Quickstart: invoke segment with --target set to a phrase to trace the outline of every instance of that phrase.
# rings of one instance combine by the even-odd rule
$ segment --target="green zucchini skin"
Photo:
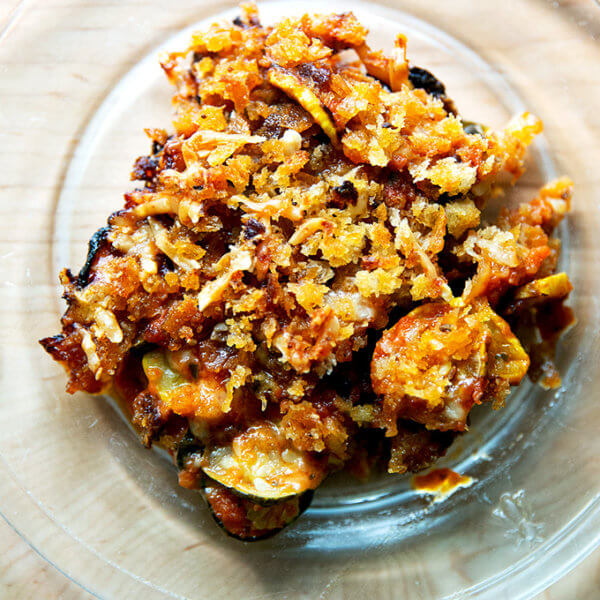
[[[107,243],[107,238],[109,230],[109,226],[104,226],[94,233],[88,244],[88,250],[85,262],[76,278],[78,287],[81,288],[85,287],[88,283],[95,260],[100,251]]]
[[[186,470],[185,461],[194,454],[202,454],[204,448],[200,441],[192,435],[189,432],[178,445],[174,457],[174,461],[178,471]]]
[[[432,73],[425,69],[415,66],[411,66],[409,72],[409,80],[414,88],[424,89],[429,94],[437,98],[445,98],[446,92],[444,84],[435,77]]]

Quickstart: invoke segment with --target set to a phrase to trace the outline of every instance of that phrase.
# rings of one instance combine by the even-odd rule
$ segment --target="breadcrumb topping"
[[[565,178],[547,184],[535,199],[488,222],[483,211],[489,197],[497,197],[523,173],[526,149],[543,128],[540,120],[528,112],[517,116],[502,129],[474,128],[462,120],[440,81],[408,60],[410,45],[401,34],[389,55],[369,48],[366,30],[351,13],[300,16],[263,28],[253,5],[245,5],[242,18],[193,34],[189,47],[161,56],[161,65],[173,88],[174,130],[147,129],[153,152],[136,160],[132,176],[141,186],[126,194],[124,208],[110,216],[107,227],[92,240],[86,266],[77,277],[67,270],[60,275],[68,305],[60,334],[41,343],[69,371],[68,391],[98,392],[113,387],[125,396],[146,443],[157,439],[174,449],[189,429],[205,441],[220,440],[228,427],[241,431],[255,423],[272,423],[295,452],[320,455],[329,470],[348,462],[366,464],[361,432],[372,430],[392,439],[386,458],[390,472],[421,469],[444,452],[453,435],[431,433],[464,431],[471,406],[488,401],[498,408],[533,363],[536,378],[553,387],[561,381],[550,360],[555,339],[532,334],[542,331],[538,314],[569,322],[562,303],[571,288],[566,275],[553,279],[560,247],[552,232],[569,209],[573,183]],[[510,327],[517,322],[529,324],[515,335]],[[189,470],[186,486],[195,481]]]

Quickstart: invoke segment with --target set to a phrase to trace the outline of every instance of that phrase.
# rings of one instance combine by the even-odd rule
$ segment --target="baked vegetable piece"
[[[469,412],[474,404],[492,400],[498,407],[503,404],[511,385],[517,385],[527,373],[529,358],[506,322],[495,313],[485,301],[456,308],[440,303],[425,304],[415,309],[384,333],[377,345],[373,357],[371,375],[374,391],[383,396],[385,410],[396,413],[399,417],[423,423],[429,429],[464,431]]]
[[[136,160],[131,178],[141,185],[125,195],[125,203],[93,237],[81,273],[61,272],[67,304],[61,333],[40,343],[68,371],[68,392],[116,393],[145,446],[157,443],[172,453],[181,485],[204,494],[217,521],[233,536],[246,540],[262,538],[286,526],[307,508],[314,491],[331,471],[343,468],[363,479],[383,464],[391,474],[417,471],[431,465],[467,427],[471,407],[488,401],[498,409],[527,372],[548,388],[561,382],[551,358],[560,333],[573,317],[563,303],[572,287],[565,273],[555,273],[561,245],[552,232],[570,208],[571,182],[565,178],[550,182],[532,201],[487,222],[482,212],[489,197],[500,203],[505,188],[523,173],[526,148],[543,128],[538,118],[525,112],[499,130],[463,120],[441,82],[430,72],[407,61],[407,39],[401,34],[388,54],[370,48],[366,30],[352,14],[305,15],[262,27],[255,6],[243,5],[241,17],[194,34],[188,47],[163,56],[160,63],[174,89],[174,130],[148,129],[152,152]]]
[[[255,541],[266,538],[276,533],[297,519],[308,507],[312,498],[312,490],[297,497],[266,506],[245,498],[241,498],[225,488],[216,484],[209,484],[204,489],[205,496],[212,514],[216,522],[231,536],[246,541]]]

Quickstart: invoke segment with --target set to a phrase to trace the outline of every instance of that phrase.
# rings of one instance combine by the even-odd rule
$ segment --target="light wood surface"
[[[4,521],[0,520],[0,595],[3,600],[86,600],[94,598],[63,575],[30,548]],[[532,600],[598,600],[600,596],[600,550],[597,550],[569,574]]]
[[[85,123],[97,108],[102,95],[110,89],[109,83],[98,85],[98,81],[115,82],[152,47],[185,26],[187,15],[199,13],[200,0],[0,0],[0,54],[6,40],[20,34],[21,13],[38,14],[42,32],[42,20],[52,20],[56,9],[73,17],[51,25],[61,31],[64,44],[82,44],[69,62],[53,62],[53,49],[45,47],[41,55],[29,53],[24,58],[15,53],[0,55],[0,125],[3,141],[0,148],[4,153],[3,176],[0,185],[0,208],[3,218],[15,211],[23,220],[34,208],[54,200],[62,184],[65,166],[69,161]],[[0,518],[0,600],[22,599],[67,600],[91,597],[38,554],[8,525]],[[600,550],[597,550],[567,576],[537,596],[535,600],[600,600]],[[16,297],[12,281],[22,282],[31,276],[46,298],[56,296],[56,290],[34,275],[20,273],[13,246],[23,240],[18,231],[2,228],[0,235],[0,257],[7,258],[2,265],[6,283],[0,298],[4,307]],[[539,0],[550,11],[562,8],[573,22],[594,36],[600,36],[600,8],[591,0],[570,0],[559,2]],[[123,18],[120,36],[131,35],[126,52],[129,62],[113,61],[111,56],[95,52],[94,47],[116,43],[118,33],[106,29],[102,6],[121,11]],[[456,8],[449,8],[450,3],[440,3],[440,11],[476,10],[481,27],[480,37],[485,37],[485,29],[498,26],[490,16],[495,9],[492,3],[461,0],[456,2]],[[577,44],[579,30],[573,29],[572,37],[552,38],[554,43],[561,43],[567,52],[584,54],[586,48]],[[40,128],[46,128],[53,139],[53,146],[32,148],[28,136],[35,137]],[[523,51],[531,52],[531,48],[521,48],[516,40],[509,48],[490,50],[502,53],[502,60],[509,64]],[[23,119],[3,110],[2,97],[22,102]],[[163,25],[148,37],[146,25],[150,20],[148,11],[160,12]],[[597,111],[589,115],[590,140],[596,140],[600,134],[600,125]],[[597,88],[600,81],[597,71],[580,73],[589,86]],[[33,175],[25,166],[32,153],[43,167]],[[34,216],[28,222],[31,227],[50,228],[50,220]],[[455,33],[461,25],[449,17],[446,22],[448,31]],[[57,303],[50,307],[40,302],[35,307],[55,315]],[[82,6],[87,10],[85,26],[77,20],[78,11]],[[62,111],[61,122],[46,122],[46,116]],[[544,98],[533,95],[528,99],[535,105],[543,105]],[[597,165],[589,169],[589,181],[597,180]],[[56,81],[71,81],[68,95]],[[423,13],[432,8],[433,0],[423,0]],[[540,44],[549,35],[547,31],[539,30]],[[99,222],[94,214],[90,219],[90,229]],[[505,3],[516,9],[519,3],[509,0]],[[216,3],[211,5],[211,12],[217,12]],[[559,140],[561,133],[549,131]],[[83,240],[90,232],[80,231]],[[592,141],[589,148],[597,148],[597,142]],[[1,337],[9,340],[8,330]],[[34,41],[43,47],[44,40]],[[577,184],[586,184],[581,177]],[[558,85],[554,93],[561,94]]]

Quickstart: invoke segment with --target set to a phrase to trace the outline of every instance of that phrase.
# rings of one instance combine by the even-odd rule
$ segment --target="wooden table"
[[[4,600],[73,600],[90,599],[94,597],[85,592],[77,585],[68,579],[30,548],[15,531],[0,519],[0,597]],[[598,549],[568,575],[532,600],[598,600],[600,596],[600,549]]]
[[[67,600],[91,597],[42,558],[6,523],[0,519],[0,598],[5,600],[20,599]],[[600,549],[598,549],[567,576],[536,597],[536,600],[598,600],[600,596]],[[11,34],[11,29],[18,26],[20,12],[27,9],[27,0],[0,0],[0,43]],[[191,6],[191,0],[177,0],[169,10],[170,21],[165,24],[160,37],[165,37],[180,27],[182,20],[175,15],[178,10],[181,16],[185,13],[185,5]],[[571,0],[566,2],[575,15],[591,10],[592,0]],[[74,100],[80,103],[95,103],[83,82]],[[149,10],[158,9],[160,5],[167,19],[166,5],[168,0],[146,0],[145,7]],[[60,150],[68,160],[69,141],[62,138]],[[120,7],[125,11],[128,4],[140,6],[139,0],[121,0]],[[65,0],[44,0],[45,9],[65,2]],[[477,6],[477,10],[485,11],[486,3],[472,2],[473,7]],[[81,4],[89,6],[95,4],[93,0],[81,0]],[[50,85],[41,80],[38,93],[44,93],[43,85]],[[60,184],[57,180],[48,180],[48,187]],[[94,34],[93,27],[89,36],[93,43],[93,35],[101,35],[101,30]],[[69,27],[76,28],[77,24],[73,23]],[[78,4],[74,0],[66,4]],[[100,65],[91,66],[100,70]],[[469,2],[461,1],[468,6]]]

